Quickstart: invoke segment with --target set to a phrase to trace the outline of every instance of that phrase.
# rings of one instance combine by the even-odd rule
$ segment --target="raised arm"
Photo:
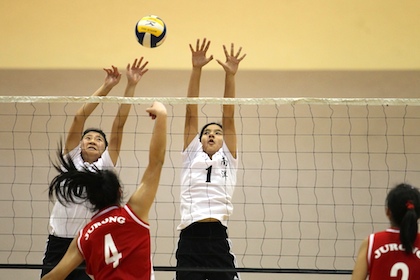
[[[41,278],[41,280],[64,280],[76,267],[82,263],[83,257],[77,247],[77,238],[78,237],[74,238],[62,259],[60,261],[48,274]]]
[[[239,64],[244,58],[246,54],[240,56],[242,48],[241,48],[235,53],[234,48],[234,44],[231,44],[230,53],[224,45],[223,47],[226,58],[226,63],[219,60],[216,61],[225,69],[225,85],[224,98],[235,98],[236,93],[235,82],[235,75],[238,69]],[[223,139],[232,155],[235,159],[237,156],[237,141],[235,124],[234,119],[234,113],[235,105],[227,104],[223,106],[223,115],[222,119],[223,131]]]
[[[95,109],[99,103],[86,103],[77,111],[75,115],[67,136],[64,149],[64,153],[66,154],[75,148],[79,144],[84,128],[85,123],[87,119]],[[112,68],[108,69],[104,68],[104,70],[107,74],[106,78],[100,88],[93,93],[92,96],[106,96],[112,89],[115,85],[119,83],[121,75],[116,67],[112,66]]]
[[[108,149],[109,153],[114,165],[116,165],[119,155],[121,148],[123,133],[124,126],[128,117],[131,108],[131,104],[121,104],[119,108],[115,118],[112,126]],[[127,84],[124,95],[124,97],[133,97],[134,95],[136,86],[143,76],[148,70],[146,67],[148,63],[147,61],[143,63],[143,57],[139,58],[140,59],[135,59],[132,65],[128,64],[126,68]]]
[[[199,97],[200,84],[202,68],[214,58],[211,54],[208,58],[206,55],[208,49],[210,45],[210,41],[207,41],[205,37],[202,42],[200,46],[200,41],[201,40],[197,39],[195,50],[190,43],[189,47],[192,53],[192,70],[189,83],[187,97],[192,98]],[[186,111],[184,131],[184,151],[198,133],[198,104],[186,104]]]
[[[146,110],[155,122],[149,148],[149,163],[144,173],[138,188],[127,202],[139,218],[148,223],[148,213],[155,198],[159,183],[162,167],[164,163],[166,148],[167,113],[165,106],[159,102],[154,102],[153,105]]]

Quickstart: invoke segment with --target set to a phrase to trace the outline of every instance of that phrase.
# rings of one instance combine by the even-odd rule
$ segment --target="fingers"
[[[143,57],[141,57],[138,59],[136,58],[133,63],[133,67],[131,68],[139,68],[141,66],[143,59]],[[144,63],[147,64],[147,63],[148,62]]]
[[[103,69],[107,74],[107,75],[111,76],[118,77],[120,74],[117,67],[116,67],[112,65],[112,67],[111,65],[112,69],[107,68],[103,68]]]
[[[227,50],[225,45],[223,45],[223,48],[226,58],[230,57],[229,56],[229,54]]]
[[[141,58],[136,59],[138,58],[135,59],[132,65],[128,64],[127,63],[126,69],[127,71],[134,70],[138,70],[144,73],[145,73],[149,70],[147,69],[145,69],[149,62],[147,61],[146,60],[143,64],[143,57],[139,57]]]
[[[153,119],[154,119],[159,115],[163,115],[167,114],[167,112],[166,108],[161,102],[155,101],[154,101],[151,107],[147,108],[146,111],[147,112],[148,112],[150,117]]]
[[[238,58],[238,61],[242,61],[246,56],[246,54],[243,54],[242,57]]]
[[[139,68],[143,69],[148,65],[148,61],[143,62],[144,57],[140,57],[138,60],[137,57],[134,61],[132,66],[131,69],[135,69]]]
[[[207,49],[208,51],[210,45],[210,41],[206,42],[206,38],[204,38],[202,43],[201,48],[200,50],[206,52],[207,52]]]
[[[199,48],[199,44],[200,40],[198,39],[197,38],[196,45],[196,49],[198,52]]]
[[[200,45],[200,39],[197,39],[195,46],[195,50],[194,47],[190,44],[189,43],[190,50],[193,52],[207,52],[207,51],[209,48],[211,41],[207,41],[206,37],[205,39],[204,37],[203,40]]]
[[[224,52],[226,57],[226,60],[229,60],[230,58],[234,58],[239,62],[243,60],[246,56],[246,54],[244,54],[241,56],[240,56],[242,51],[242,47],[239,47],[239,48],[235,55],[234,45],[235,44],[231,43],[230,51],[230,55],[225,45],[223,45]]]
[[[246,55],[247,54],[241,55],[243,56],[239,58],[240,55],[242,51],[242,47],[239,47],[239,48],[235,55],[234,46],[234,44],[232,43],[231,42],[230,55],[225,45],[223,45],[224,52],[226,56],[226,57],[230,57],[229,56],[237,58],[238,60],[242,60]]]

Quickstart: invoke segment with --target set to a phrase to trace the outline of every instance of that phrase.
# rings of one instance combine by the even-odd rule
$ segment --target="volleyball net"
[[[384,206],[387,190],[402,181],[420,186],[420,156],[418,144],[420,140],[420,99],[354,99],[258,98],[254,99],[190,98],[46,97],[0,96],[0,152],[2,156],[0,166],[1,207],[0,216],[0,267],[30,268],[41,264],[48,232],[48,222],[52,204],[48,198],[48,184],[56,174],[50,159],[55,160],[59,139],[64,139],[77,109],[85,102],[99,102],[98,107],[88,119],[86,127],[101,127],[108,135],[119,104],[124,103],[133,104],[124,132],[122,147],[117,167],[123,186],[126,199],[135,190],[147,164],[148,150],[153,124],[145,110],[155,100],[163,102],[168,110],[168,138],[166,159],[157,196],[150,214],[152,241],[153,263],[159,270],[173,270],[176,264],[175,254],[179,233],[176,228],[180,220],[179,203],[181,162],[185,109],[187,103],[199,104],[199,125],[212,121],[221,121],[222,104],[236,104],[235,119],[238,137],[239,165],[237,186],[233,198],[234,212],[229,221],[229,234],[240,272],[314,272],[351,273],[360,243],[369,233],[388,227]]]

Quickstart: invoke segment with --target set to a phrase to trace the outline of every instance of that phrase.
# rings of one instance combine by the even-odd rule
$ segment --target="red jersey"
[[[388,229],[385,231],[371,234],[369,237],[367,258],[368,262],[369,278],[371,280],[384,280],[388,279],[403,280],[416,280],[420,279],[420,234],[418,234],[411,254],[407,254],[401,244],[399,234],[399,230],[395,229]]]
[[[149,225],[141,220],[133,213],[128,205],[123,206],[125,207],[113,206],[102,210],[92,217],[92,219],[80,232],[78,240],[78,247],[83,256],[86,261],[86,271],[89,275],[93,275],[95,280],[108,279],[121,279],[128,280],[132,279],[141,280],[152,280],[153,276],[151,260],[150,237]]]

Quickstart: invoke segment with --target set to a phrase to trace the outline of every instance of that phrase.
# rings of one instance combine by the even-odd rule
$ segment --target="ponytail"
[[[410,200],[406,202],[406,210],[405,214],[402,219],[400,227],[400,240],[405,249],[407,253],[411,253],[413,249],[413,246],[417,236],[418,230],[418,222],[417,224],[418,217],[413,202]]]
[[[420,216],[420,193],[418,189],[408,184],[399,184],[389,192],[387,199],[387,206],[391,213],[392,223],[400,229],[400,240],[407,254],[411,254],[418,234],[418,220]]]

